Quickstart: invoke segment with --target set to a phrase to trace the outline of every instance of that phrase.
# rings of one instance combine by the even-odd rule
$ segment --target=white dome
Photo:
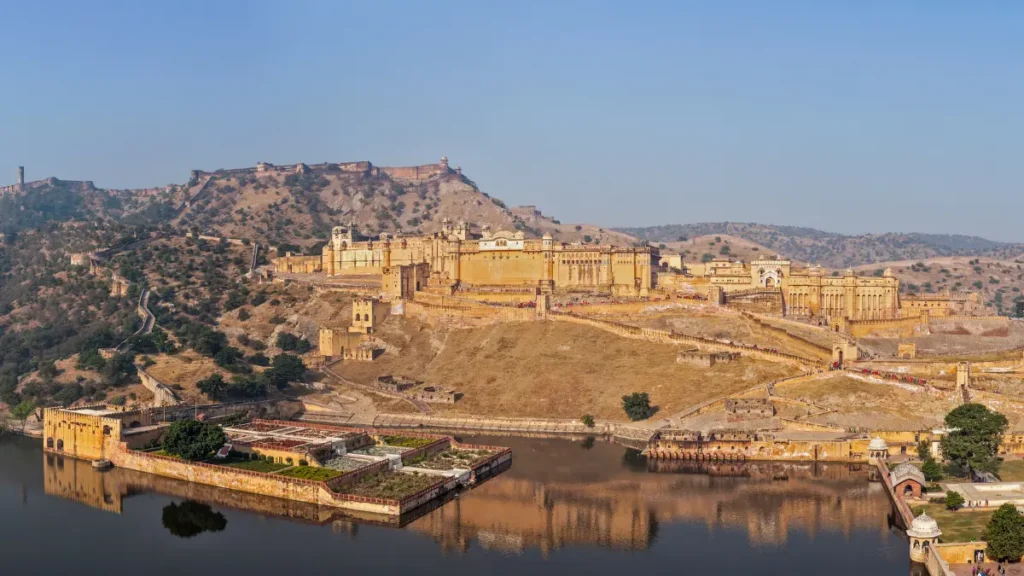
[[[923,473],[915,466],[907,462],[903,462],[893,469],[891,474],[892,482],[894,486],[906,480],[910,479],[915,481],[922,485],[925,485],[925,479]]]
[[[876,436],[869,442],[868,446],[868,450],[875,451],[888,451],[888,446],[884,439]]]
[[[938,527],[937,522],[926,514],[923,513],[912,521],[911,526],[907,533],[910,537],[925,538],[936,538],[942,534]]]

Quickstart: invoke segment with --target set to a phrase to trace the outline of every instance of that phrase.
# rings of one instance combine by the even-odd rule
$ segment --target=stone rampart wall
[[[147,372],[141,366],[137,365],[135,366],[143,386],[154,394],[153,407],[172,406],[179,404],[179,401],[173,391],[166,385],[158,380]]]
[[[463,304],[445,305],[435,305],[417,301],[406,302],[406,313],[423,317],[429,320],[439,321],[462,320],[476,321],[485,323],[500,322],[520,322],[537,320],[535,308],[523,308],[491,306],[467,306]]]
[[[552,305],[553,310],[569,313],[575,312],[580,314],[595,315],[615,315],[649,313],[689,308],[697,309],[702,308],[702,301],[696,300],[676,301],[665,300],[657,301],[588,304],[569,306]]]
[[[754,322],[760,327],[780,336],[796,340],[827,355],[831,355],[832,350],[831,347],[825,346],[782,328],[769,323],[762,320],[753,314],[744,311],[741,314],[746,318]]]
[[[927,330],[927,321],[919,317],[904,318],[883,320],[848,320],[846,323],[849,334],[854,337],[865,337],[877,332],[888,334],[894,334],[890,337],[907,337],[912,336],[917,332]]]
[[[449,169],[441,164],[431,164],[426,165],[403,167],[380,167],[379,170],[384,173],[393,178],[408,180],[425,180],[440,175],[449,173]]]

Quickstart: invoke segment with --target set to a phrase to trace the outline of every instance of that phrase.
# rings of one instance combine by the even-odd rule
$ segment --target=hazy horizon
[[[8,50],[0,57],[9,85],[0,95],[0,184],[13,183],[17,165],[24,165],[29,181],[51,176],[114,188],[140,188],[185,182],[189,170],[253,166],[259,161],[278,163],[370,160],[378,165],[430,164],[445,154],[485,191],[513,205],[534,204],[556,218],[616,227],[731,221],[806,227],[846,234],[900,232],[973,235],[1000,241],[1022,241],[1014,214],[1020,211],[1024,79],[1018,70],[1024,46],[1017,27],[1024,6],[996,5],[861,3],[843,6],[804,2],[714,4],[561,2],[490,5],[465,2],[352,4],[340,2],[76,3],[15,3],[6,8]]]

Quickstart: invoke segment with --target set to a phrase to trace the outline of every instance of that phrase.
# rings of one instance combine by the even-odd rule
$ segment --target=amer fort
[[[981,403],[1006,413],[1012,423],[998,450],[1007,461],[1024,457],[1024,404],[1015,397],[1017,377],[1024,374],[1024,330],[1008,317],[991,315],[976,292],[910,293],[890,266],[873,274],[801,264],[779,255],[747,261],[714,257],[697,263],[640,241],[626,245],[570,241],[443,218],[434,233],[361,235],[355,223],[335,226],[311,255],[194,231],[175,242],[216,242],[239,251],[252,265],[239,283],[279,295],[315,311],[276,315],[271,325],[286,324],[311,336],[311,350],[300,355],[312,375],[301,394],[251,402],[201,403],[185,396],[166,359],[135,367],[152,401],[130,407],[96,403],[44,409],[35,432],[46,455],[45,491],[118,514],[131,494],[151,491],[353,531],[358,523],[399,526],[430,536],[446,550],[466,550],[470,540],[518,553],[535,547],[545,554],[581,542],[633,550],[652,546],[660,524],[692,520],[713,529],[741,529],[756,545],[779,545],[793,534],[869,530],[902,538],[917,572],[944,576],[986,559],[985,542],[944,537],[942,520],[930,517],[929,484],[915,459],[921,446],[941,458],[942,414],[965,403]],[[581,350],[566,370],[584,373],[583,382],[600,380],[587,366],[609,360],[641,362],[625,369],[660,406],[645,418],[625,422],[617,392],[599,391],[611,407],[582,418],[556,389],[495,390],[499,375],[474,376],[507,349],[533,345],[531,356],[502,366],[505,373],[525,366],[563,378],[561,355]],[[216,177],[352,172],[380,174],[409,183],[463,178],[444,158],[439,164],[386,169],[367,163],[279,166],[191,174],[196,196],[206,194]],[[192,462],[161,451],[159,442],[176,423],[195,420],[220,428],[227,440],[214,457]],[[137,293],[101,253],[76,253],[68,261],[74,271],[108,281],[112,298],[136,294],[142,334],[156,328],[148,288]],[[624,450],[609,458],[630,473],[561,478],[557,462],[511,456],[519,445],[575,452],[558,457],[583,470],[594,465],[584,450]],[[996,482],[943,484],[981,511],[1009,501],[1024,506],[1020,484]],[[499,347],[444,372],[429,369],[453,342],[479,347],[496,340]],[[673,495],[660,500],[641,493]]]

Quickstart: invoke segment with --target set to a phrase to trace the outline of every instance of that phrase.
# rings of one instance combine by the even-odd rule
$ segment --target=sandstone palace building
[[[864,320],[886,320],[927,315],[935,317],[976,314],[980,306],[978,294],[942,294],[917,295],[900,295],[900,282],[891,269],[885,269],[880,276],[862,276],[849,269],[841,273],[826,274],[821,267],[796,268],[789,259],[776,258],[756,260],[749,263],[719,259],[699,264],[687,264],[664,257],[659,264],[676,269],[666,275],[659,275],[659,283],[666,284],[675,280],[674,276],[682,276],[695,285],[704,285],[713,299],[738,301],[751,300],[774,301],[779,309],[788,315],[813,318]]]
[[[350,228],[334,227],[330,244],[325,246],[321,256],[285,256],[274,261],[278,271],[297,273],[320,272],[329,275],[358,274],[380,274],[386,287],[391,286],[399,296],[431,286],[442,286],[460,289],[551,293],[557,291],[607,292],[619,296],[648,296],[653,286],[657,250],[648,246],[624,248],[605,245],[555,243],[548,233],[540,239],[527,239],[522,232],[492,232],[485,227],[479,235],[472,234],[465,223],[453,224],[445,219],[440,232],[431,235],[407,237],[382,236],[379,240],[356,241]]]
[[[827,274],[818,266],[799,268],[780,256],[747,262],[718,259],[698,264],[683,263],[678,256],[661,257],[657,249],[646,245],[630,247],[555,242],[549,233],[538,239],[526,238],[524,232],[492,231],[485,226],[476,235],[465,222],[454,224],[445,218],[438,233],[415,236],[380,235],[378,239],[357,239],[351,227],[334,227],[330,241],[318,256],[282,256],[273,261],[278,272],[339,276],[350,275],[379,277],[383,292],[393,298],[411,299],[421,290],[454,294],[458,292],[530,299],[537,294],[574,293],[608,294],[619,297],[647,297],[688,291],[721,304],[752,304],[791,316],[827,320],[846,319],[856,321],[890,320],[928,315],[932,317],[976,314],[980,306],[977,294],[900,295],[900,283],[890,268],[878,276],[857,275],[851,270]]]

